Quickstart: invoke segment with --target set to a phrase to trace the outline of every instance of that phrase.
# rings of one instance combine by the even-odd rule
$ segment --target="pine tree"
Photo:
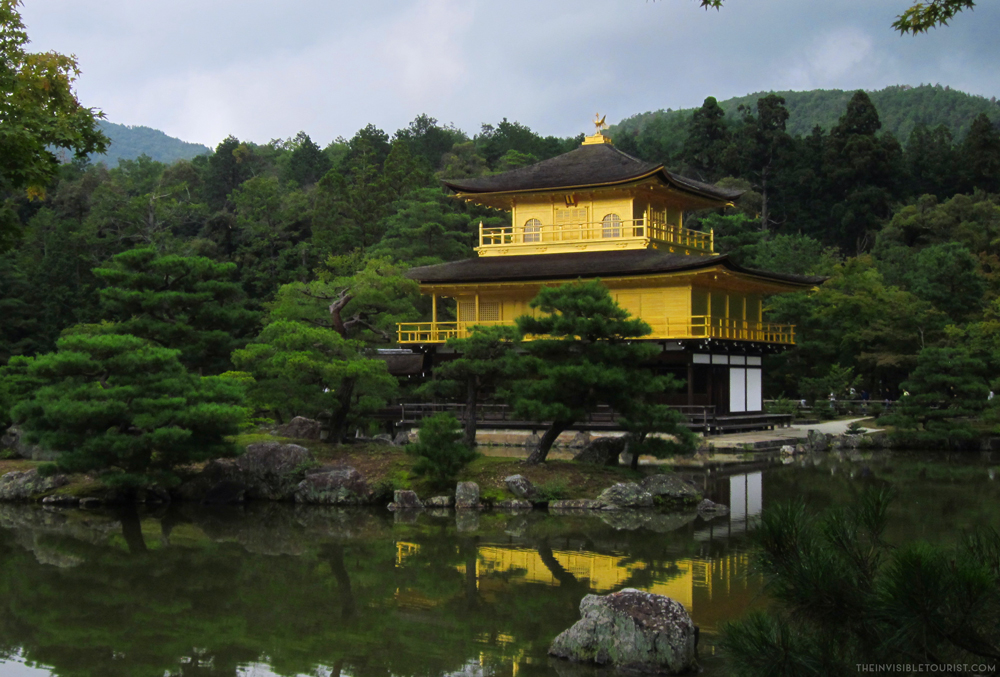
[[[656,352],[656,346],[633,340],[650,333],[650,327],[640,319],[633,318],[613,300],[607,288],[595,280],[542,289],[530,305],[544,313],[538,317],[522,316],[516,320],[519,333],[532,339],[522,344],[526,355],[520,362],[528,376],[513,382],[513,405],[517,414],[531,420],[551,422],[538,447],[529,457],[528,463],[544,462],[551,447],[560,434],[600,405],[607,405],[620,412],[627,412],[634,401],[652,392],[663,392],[667,384],[663,379],[649,378],[641,364]]]
[[[243,390],[236,384],[220,377],[202,377],[189,373],[178,359],[178,352],[130,335],[78,332],[59,339],[56,352],[38,356],[27,365],[27,375],[45,383],[13,408],[13,419],[24,426],[28,440],[45,448],[60,451],[57,466],[67,472],[104,471],[109,482],[135,486],[156,482],[172,483],[175,466],[233,454],[235,450],[225,437],[236,433],[248,414],[242,406]]]
[[[442,381],[458,394],[465,396],[465,414],[463,443],[470,447],[475,445],[477,426],[476,416],[478,403],[484,393],[494,389],[506,377],[512,375],[516,358],[513,353],[516,343],[516,333],[513,327],[499,326],[474,326],[468,337],[463,339],[455,338],[449,339],[447,345],[458,353],[458,357],[440,364],[435,370],[435,384]]]
[[[257,315],[246,308],[244,295],[239,284],[233,281],[236,267],[233,263],[218,263],[208,258],[158,254],[153,248],[131,250],[114,256],[106,266],[93,270],[109,286],[100,291],[105,317],[115,322],[114,332],[137,336],[178,351],[182,363],[190,369],[205,374],[218,374],[230,368],[229,356],[234,349],[244,344],[248,333],[257,320]]]

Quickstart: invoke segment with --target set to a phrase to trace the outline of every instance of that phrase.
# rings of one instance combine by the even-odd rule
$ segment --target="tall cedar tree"
[[[530,305],[544,313],[540,317],[522,316],[516,319],[519,334],[531,339],[522,344],[526,354],[521,363],[529,377],[513,382],[513,402],[516,413],[531,420],[551,422],[541,439],[539,447],[529,456],[528,463],[535,464],[544,462],[551,447],[560,434],[600,405],[608,405],[620,412],[628,411],[634,401],[662,387],[663,381],[654,378],[640,365],[656,353],[656,346],[634,341],[652,332],[650,326],[640,319],[633,318],[613,300],[607,288],[597,280],[541,289]]]
[[[704,181],[715,181],[725,175],[724,158],[730,145],[730,134],[725,119],[725,113],[714,97],[707,97],[701,108],[695,110],[691,117],[688,129],[688,135],[683,145],[682,158],[687,170]]]
[[[739,165],[742,170],[741,175],[752,180],[754,187],[761,193],[761,231],[768,231],[770,222],[769,197],[774,174],[780,169],[779,164],[784,153],[791,146],[791,139],[785,130],[789,114],[783,97],[772,94],[758,99],[756,116],[747,108],[743,109],[743,125],[738,131],[734,138]]]
[[[107,266],[94,269],[94,273],[109,285],[101,294],[106,318],[116,322],[115,332],[137,336],[178,351],[181,362],[190,369],[205,374],[218,374],[230,368],[230,353],[247,342],[247,335],[257,320],[257,315],[246,308],[242,289],[233,279],[236,267],[233,263],[219,263],[207,258],[159,254],[152,248],[129,250],[113,257]]]
[[[894,187],[901,172],[901,147],[891,135],[877,136],[881,123],[876,109],[865,92],[859,91],[854,94],[838,124],[833,128],[827,142],[825,157],[826,182],[834,202],[827,220],[828,231],[844,251],[865,251],[870,248],[874,234],[880,228],[882,221],[891,215],[891,201]]]
[[[977,188],[990,193],[1000,192],[1000,133],[985,113],[980,113],[974,120],[962,146],[965,191],[970,192]]]
[[[131,335],[77,333],[59,339],[56,352],[38,356],[27,365],[28,375],[46,383],[14,407],[13,418],[24,426],[28,440],[48,449],[61,450],[57,467],[68,472],[105,471],[109,482],[131,486],[174,481],[173,469],[177,466],[233,454],[235,450],[225,437],[236,433],[246,417],[241,386],[217,376],[202,377],[189,373],[178,359],[178,353]]]

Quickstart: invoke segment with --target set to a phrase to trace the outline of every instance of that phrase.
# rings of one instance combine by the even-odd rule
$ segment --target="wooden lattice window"
[[[479,321],[484,322],[499,322],[501,319],[501,306],[500,302],[480,302],[479,313]]]
[[[621,219],[619,215],[613,213],[605,216],[602,220],[603,229],[601,234],[605,238],[617,238],[621,236]]]
[[[475,322],[475,301],[464,301],[459,304],[459,322]]]
[[[541,242],[541,228],[542,224],[540,220],[536,218],[532,218],[527,221],[524,226],[523,241],[526,242]]]
[[[587,207],[566,209],[556,209],[555,218],[557,224],[582,224],[587,222]]]

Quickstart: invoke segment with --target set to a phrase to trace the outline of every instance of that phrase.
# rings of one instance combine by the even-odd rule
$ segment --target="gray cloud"
[[[1000,25],[999,3],[987,3],[956,18],[951,26],[918,37],[898,36],[889,25],[909,0],[729,1],[722,11],[703,11],[694,0],[367,0],[363,2],[292,0],[281,4],[252,0],[29,0],[22,11],[35,49],[75,53],[84,72],[77,86],[84,104],[103,108],[111,121],[151,126],[186,140],[214,145],[228,134],[260,142],[305,131],[322,144],[371,122],[392,133],[423,112],[475,134],[481,123],[507,118],[525,123],[540,133],[567,136],[588,130],[593,112],[607,113],[609,122],[645,110],[698,106],[707,95],[723,98],[770,89],[855,88],[875,89],[894,84],[939,83],[990,97],[998,91],[996,28]]]

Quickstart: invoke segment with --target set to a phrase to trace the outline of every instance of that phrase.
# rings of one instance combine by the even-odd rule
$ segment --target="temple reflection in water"
[[[631,586],[670,597],[682,603],[703,632],[713,634],[721,620],[732,618],[748,606],[760,588],[760,577],[751,571],[749,554],[737,545],[718,551],[710,543],[745,535],[761,512],[763,504],[762,472],[706,481],[704,488],[713,501],[730,505],[730,516],[707,521],[698,520],[694,523],[693,540],[702,544],[697,555],[676,558],[667,566],[636,558],[625,552],[606,554],[587,549],[552,549],[547,551],[514,543],[509,545],[483,544],[477,548],[474,576],[476,586],[483,599],[490,602],[509,592],[511,586],[530,584],[560,586],[571,580],[592,593],[603,594]],[[419,553],[419,544],[399,540],[397,544],[397,565],[405,566],[406,559]],[[400,603],[421,606],[434,603],[406,591],[399,591],[396,598]],[[460,573],[472,579],[467,564],[456,567]],[[637,580],[648,582],[636,585]]]

